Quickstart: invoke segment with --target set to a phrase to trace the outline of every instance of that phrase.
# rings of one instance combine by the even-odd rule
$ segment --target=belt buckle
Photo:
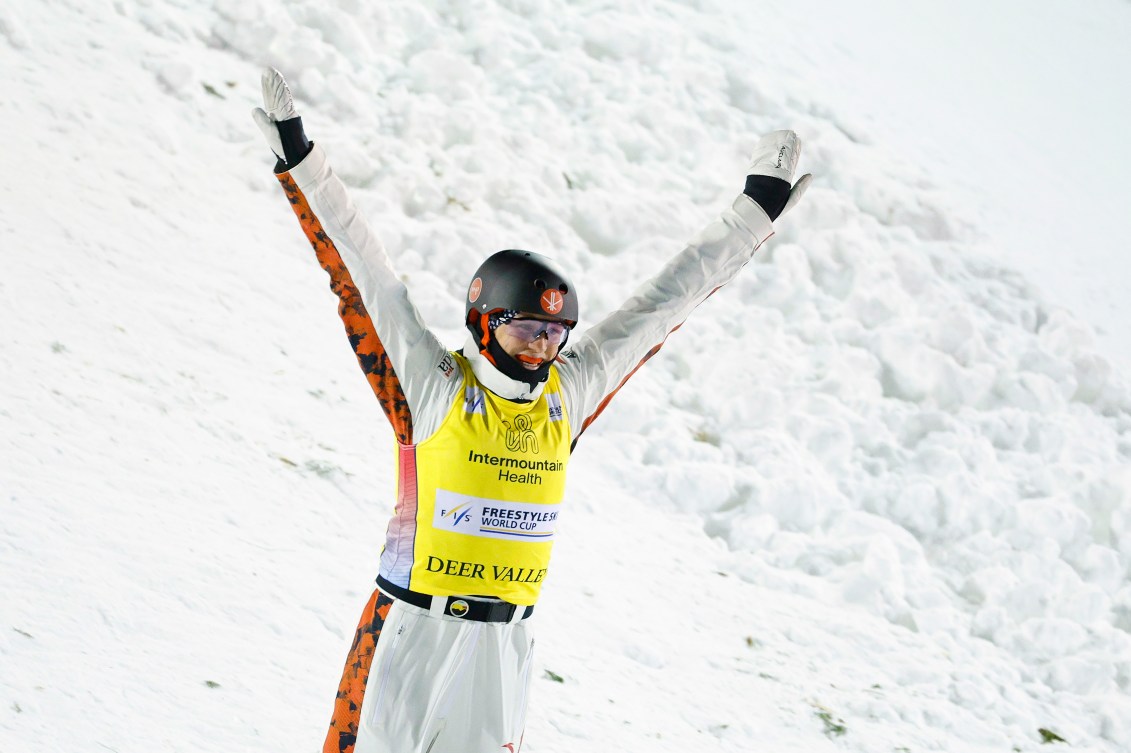
[[[491,604],[488,614],[488,620],[494,622],[509,622],[513,616],[516,606],[505,602],[501,602]]]
[[[465,600],[453,597],[449,597],[446,610],[448,614],[455,617],[462,618],[466,618],[470,616],[471,610],[469,603]]]

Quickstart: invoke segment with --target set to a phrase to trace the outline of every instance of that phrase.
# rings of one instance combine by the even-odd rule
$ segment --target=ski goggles
[[[570,332],[570,326],[560,321],[550,321],[538,319],[525,319],[515,318],[506,323],[508,334],[528,342],[533,342],[545,335],[549,343],[554,346],[559,346],[565,342]]]

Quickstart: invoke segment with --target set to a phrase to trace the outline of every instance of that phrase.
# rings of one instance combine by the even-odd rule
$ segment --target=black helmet
[[[537,383],[547,380],[551,363],[547,362],[535,370],[526,369],[515,359],[505,352],[495,339],[489,319],[494,312],[510,311],[544,316],[567,323],[572,328],[578,321],[577,294],[567,277],[553,261],[537,253],[514,249],[497,252],[484,261],[476,271],[467,291],[465,313],[465,324],[474,337],[480,351],[497,369],[510,378],[529,383],[533,391]]]
[[[467,291],[465,318],[472,321],[471,312],[485,314],[498,310],[510,310],[547,316],[573,324],[578,320],[577,295],[571,283],[555,262],[535,252],[511,249],[497,252],[484,261],[475,273]]]

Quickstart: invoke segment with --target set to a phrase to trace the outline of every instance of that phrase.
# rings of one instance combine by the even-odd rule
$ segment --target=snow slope
[[[371,587],[393,490],[392,437],[351,356],[324,280],[270,172],[271,161],[247,112],[258,103],[258,65],[275,64],[290,77],[311,136],[324,145],[388,247],[427,321],[455,347],[465,279],[488,251],[513,245],[549,252],[575,270],[590,323],[617,303],[741,188],[746,153],[759,133],[784,126],[800,131],[816,185],[756,262],[696,312],[584,437],[572,462],[569,510],[539,613],[539,664],[524,751],[922,751],[1042,751],[1042,728],[1086,752],[1131,749],[1131,405],[1119,335],[1131,320],[1120,293],[1127,153],[1101,121],[1119,122],[1127,103],[1104,82],[1127,67],[1128,3],[1099,0],[1069,11],[1052,2],[1002,4],[983,20],[968,65],[945,64],[975,3],[926,4],[922,13],[874,0],[850,16],[833,3],[575,2],[548,0],[101,2],[64,1],[0,6],[0,118],[6,123],[0,208],[0,751],[312,750],[320,745],[351,632]],[[1088,199],[1049,190],[1046,154],[1072,120],[1028,110],[1041,97],[1085,102],[1097,154],[1069,179]],[[1049,77],[1032,48],[1054,37],[1069,61],[1103,61],[1086,82]],[[989,40],[1001,40],[1014,67],[954,109],[931,92],[960,91],[994,59]],[[1073,229],[1102,263],[1064,265],[1064,228]],[[1010,93],[1013,110],[982,107]],[[1004,191],[982,176],[1015,176]],[[978,170],[953,155],[970,147]]]

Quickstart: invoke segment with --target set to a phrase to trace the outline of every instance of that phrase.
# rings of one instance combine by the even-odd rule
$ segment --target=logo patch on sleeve
[[[451,354],[445,355],[437,366],[438,370],[442,373],[445,378],[450,378],[456,370],[456,362]]]

